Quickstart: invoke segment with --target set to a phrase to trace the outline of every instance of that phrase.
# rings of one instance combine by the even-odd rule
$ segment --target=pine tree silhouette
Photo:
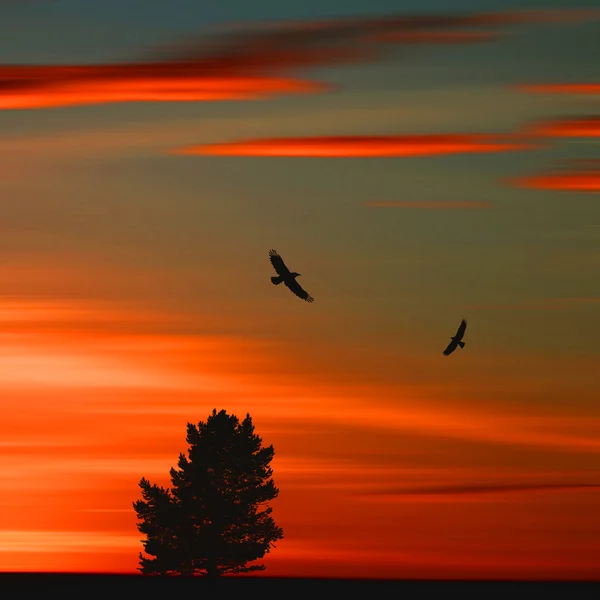
[[[132,502],[138,518],[137,529],[147,537],[143,542],[145,553],[155,558],[149,558],[140,553],[139,570],[144,574],[202,575],[211,578],[226,574],[235,574],[264,570],[264,565],[248,563],[264,557],[276,541],[283,538],[283,530],[274,523],[268,502],[277,497],[279,491],[274,484],[270,463],[274,455],[273,446],[263,447],[261,438],[256,434],[249,413],[240,424],[237,417],[215,409],[206,421],[187,425],[188,455],[179,454],[178,469],[170,469],[171,489],[152,484],[143,477],[139,483],[143,499]]]

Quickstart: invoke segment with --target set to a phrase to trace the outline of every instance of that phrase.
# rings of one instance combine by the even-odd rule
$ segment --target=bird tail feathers
[[[458,344],[461,348],[464,348],[465,344],[465,342],[461,341],[459,341]]]
[[[283,282],[283,277],[281,276],[273,276],[272,275],[271,280],[274,285],[278,285]]]

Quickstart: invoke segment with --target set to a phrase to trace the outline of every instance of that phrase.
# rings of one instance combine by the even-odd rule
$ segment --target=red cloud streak
[[[467,153],[480,153],[521,150],[531,147],[519,142],[504,140],[487,135],[473,134],[424,134],[420,135],[361,136],[336,136],[322,137],[254,139],[235,142],[193,146],[181,148],[174,151],[179,154],[202,155],[283,157],[409,157]]]
[[[555,83],[553,84],[520,84],[516,87],[521,91],[537,93],[554,93],[577,94],[600,94],[600,83]]]
[[[204,101],[246,99],[258,98],[274,94],[324,91],[325,86],[321,84],[292,78],[203,72],[192,64],[166,65],[162,64],[132,65],[43,66],[18,66],[0,67],[0,109],[27,109],[121,102],[144,101]]]
[[[600,171],[592,171],[590,172],[570,172],[551,174],[544,174],[520,179],[515,182],[517,186],[526,188],[584,192],[600,192]]]
[[[267,24],[247,28],[211,39],[194,39],[191,44],[177,44],[161,51],[145,62],[92,65],[18,65],[0,66],[0,109],[26,109],[122,102],[161,101],[198,101],[243,100],[287,93],[321,92],[330,87],[296,78],[290,74],[294,69],[361,61],[374,58],[381,42],[406,43],[462,43],[484,41],[497,35],[492,31],[468,31],[469,28],[553,21],[594,19],[599,11],[575,10],[512,11],[496,13],[391,15],[386,17],[369,17]]]
[[[600,117],[581,117],[543,122],[531,128],[531,133],[542,136],[555,137],[600,137]]]

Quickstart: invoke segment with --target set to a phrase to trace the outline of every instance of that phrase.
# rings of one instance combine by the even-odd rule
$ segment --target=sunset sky
[[[83,571],[136,573],[142,544],[132,503],[140,497],[140,478],[166,486],[180,452],[186,452],[186,423],[205,420],[214,408],[252,419],[258,434],[275,448],[273,517],[285,535],[265,558],[266,575],[391,578],[529,578],[600,579],[600,15],[595,2],[509,2],[497,0],[304,0],[298,3],[238,0],[0,0],[0,556],[0,571]],[[315,300],[311,305],[271,282],[270,248],[277,250]],[[445,357],[442,353],[463,318],[467,319],[466,346]]]

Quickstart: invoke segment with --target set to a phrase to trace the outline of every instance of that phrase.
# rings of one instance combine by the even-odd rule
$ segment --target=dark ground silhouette
[[[412,600],[428,597],[436,598],[455,597],[466,599],[500,598],[513,600],[517,598],[536,599],[544,596],[569,599],[600,597],[600,582],[532,581],[513,581],[497,580],[481,581],[350,579],[291,578],[256,576],[226,576],[215,580],[199,577],[124,575],[20,573],[0,573],[0,591],[3,598],[51,597],[55,593],[59,593],[61,598],[69,597],[78,598],[85,594],[92,594],[96,597],[121,597],[125,594],[131,594],[129,598],[158,599],[173,598],[185,594],[217,594],[216,598],[224,599],[237,597],[242,598],[272,598],[294,596],[304,598],[311,596],[316,600],[322,598],[344,598],[357,597],[379,600],[387,598],[401,598]]]

